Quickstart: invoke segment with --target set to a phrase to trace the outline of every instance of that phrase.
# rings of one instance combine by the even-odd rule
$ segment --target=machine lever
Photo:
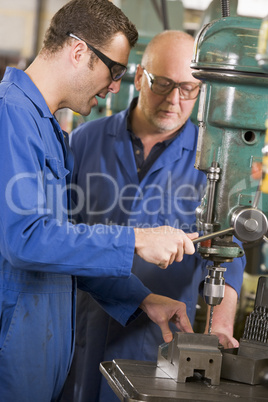
[[[268,239],[267,236],[266,237],[264,234],[263,239],[266,243],[268,243]]]
[[[230,227],[226,229],[225,229],[201,236],[196,239],[193,240],[193,244],[195,244],[211,239],[216,237],[221,236],[232,233],[234,230],[234,228]]]
[[[259,207],[258,206],[261,195],[261,189],[260,191],[261,186],[261,182],[260,181],[254,198],[252,207],[255,208]]]

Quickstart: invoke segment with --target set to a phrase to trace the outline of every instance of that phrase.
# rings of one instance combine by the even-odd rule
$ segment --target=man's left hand
[[[239,343],[234,337],[229,334],[222,331],[216,330],[218,331],[212,331],[211,333],[217,336],[219,340],[219,342],[224,348],[225,349],[234,348],[238,348],[239,347]]]
[[[169,321],[172,321],[177,327],[180,331],[185,332],[193,332],[193,330],[186,312],[186,307],[185,303],[163,296],[155,294],[149,294],[143,301],[139,307],[147,314],[150,319],[160,327],[164,341],[168,343],[173,340],[173,335],[169,327]]]

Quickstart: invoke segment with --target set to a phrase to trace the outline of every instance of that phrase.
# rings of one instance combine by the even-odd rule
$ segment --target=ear
[[[84,57],[87,55],[87,51],[88,49],[86,44],[82,41],[74,41],[74,42],[70,47],[70,56],[72,61],[74,65],[78,65],[79,63],[82,59]]]
[[[143,74],[143,70],[141,66],[141,64],[140,66],[138,63],[137,68],[134,80],[135,87],[137,91],[140,91],[141,89],[141,82]]]

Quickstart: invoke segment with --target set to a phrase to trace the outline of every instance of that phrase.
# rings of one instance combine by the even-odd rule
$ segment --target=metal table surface
[[[123,360],[117,359],[111,362],[104,362],[100,364],[100,370],[119,399],[123,402],[141,402],[146,401],[151,402],[200,401],[208,401],[219,402],[226,401],[257,402],[268,401],[268,387],[261,385],[250,385],[222,379],[219,386],[212,386],[208,381],[196,378],[191,381],[183,383],[178,383],[171,378],[153,362],[149,362],[130,360]]]

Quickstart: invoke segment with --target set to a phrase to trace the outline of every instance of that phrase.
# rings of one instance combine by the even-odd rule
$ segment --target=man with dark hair
[[[199,206],[206,187],[206,174],[194,168],[198,132],[198,128],[191,122],[190,117],[200,89],[200,81],[194,78],[190,66],[194,43],[194,38],[183,31],[163,31],[154,37],[147,46],[135,76],[135,85],[140,97],[134,99],[128,109],[109,117],[98,119],[80,126],[72,133],[71,144],[75,159],[73,180],[81,192],[75,192],[74,203],[80,206],[77,221],[90,224],[114,222],[118,224],[153,227],[157,225],[167,224],[191,232],[196,230],[195,209]],[[90,296],[81,291],[78,295],[77,324],[77,339],[74,362],[65,390],[66,401],[87,402],[110,402],[118,400],[98,368],[100,362],[114,359],[157,360],[158,347],[162,342],[160,329],[143,314],[124,328],[104,312]],[[175,262],[164,272],[159,270],[154,274],[156,266],[135,257],[132,270],[152,291],[185,302],[190,322],[194,322],[199,289],[207,273],[207,262],[196,253],[184,258],[182,262]],[[233,328],[238,296],[242,282],[245,259],[239,258],[227,264],[225,297],[220,305],[215,307],[212,329],[224,347],[238,346],[237,340],[233,338]]]
[[[8,67],[0,85],[0,203],[1,207],[0,218],[0,400],[7,402],[46,402],[58,400],[71,363],[74,346],[76,285],[89,291],[108,313],[124,324],[138,316],[141,307],[160,327],[165,341],[169,341],[173,338],[167,321],[174,320],[182,331],[192,331],[184,303],[151,293],[131,272],[134,253],[164,269],[175,260],[181,261],[185,252],[191,254],[195,251],[191,240],[198,234],[187,235],[182,231],[166,226],[154,229],[149,229],[99,225],[72,224],[68,212],[70,208],[70,184],[73,167],[73,159],[68,147],[68,137],[62,131],[54,115],[57,110],[67,107],[86,116],[98,102],[97,97],[104,98],[108,92],[119,92],[120,81],[125,72],[130,49],[137,41],[137,31],[120,10],[107,0],[73,0],[57,12],[47,32],[43,48],[30,66],[24,71]]]
[[[84,1],[72,0],[63,7],[55,14],[45,35],[43,45],[43,49],[49,50],[49,53],[54,53],[64,46],[67,32],[72,32],[86,40],[90,40],[90,44],[98,48],[108,50],[114,36],[120,33],[123,34],[129,43],[130,47],[134,47],[138,38],[138,33],[134,25],[125,15],[125,14],[110,1],[104,1],[98,0],[94,1]]]

